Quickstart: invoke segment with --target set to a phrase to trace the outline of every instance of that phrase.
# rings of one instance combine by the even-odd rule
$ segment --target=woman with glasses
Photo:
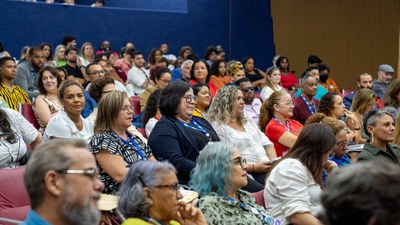
[[[200,210],[178,199],[184,198],[179,189],[179,185],[174,166],[167,162],[158,162],[142,161],[134,164],[129,170],[121,186],[119,193],[118,210],[126,220],[122,225],[148,225],[152,224],[189,225],[206,225],[207,223],[203,214]]]
[[[363,123],[364,125],[364,132],[370,137],[370,141],[365,143],[363,149],[358,158],[357,161],[371,160],[377,157],[381,157],[386,158],[390,160],[396,164],[400,164],[400,148],[396,145],[391,143],[394,141],[395,133],[395,125],[393,115],[386,111],[380,110],[372,110],[365,115]]]
[[[275,147],[277,156],[281,157],[288,152],[290,148],[292,148],[297,139],[299,134],[303,127],[303,125],[296,120],[290,119],[293,115],[294,104],[290,95],[286,90],[283,90],[272,93],[271,97],[262,103],[260,112],[259,123],[259,127],[262,132],[271,140]]]
[[[192,86],[194,94],[196,99],[196,103],[195,110],[193,115],[195,116],[204,118],[206,116],[209,105],[210,107],[211,99],[211,93],[209,88],[208,85],[202,83],[198,83]]]
[[[117,91],[112,91],[100,99],[97,117],[94,128],[95,134],[91,140],[89,149],[94,155],[98,163],[99,174],[105,186],[104,192],[108,194],[115,194],[117,191],[130,166],[141,160],[155,160],[150,147],[137,136],[129,132],[128,128],[132,125],[131,122],[133,118],[133,108],[125,92]]]
[[[211,82],[210,81],[211,75],[211,71],[209,66],[207,62],[203,60],[197,60],[192,64],[192,68],[190,72],[191,77],[189,82],[192,85],[199,83],[207,84],[208,85],[211,92],[212,96],[215,96],[217,92],[217,89],[215,85]]]
[[[316,123],[304,127],[292,149],[273,167],[266,181],[264,193],[265,204],[266,208],[273,216],[281,221],[283,225],[291,224],[302,225],[319,225],[322,223],[316,218],[322,211],[320,199],[323,183],[322,174],[324,169],[329,173],[333,168],[332,164],[328,161],[328,157],[332,149],[336,143],[336,138],[330,127],[320,123]]]
[[[267,73],[265,85],[262,90],[260,96],[260,98],[264,101],[268,99],[273,92],[282,90],[282,87],[280,86],[281,78],[281,73],[278,67],[272,67],[267,70]]]
[[[336,163],[339,167],[344,166],[351,164],[350,158],[346,152],[348,149],[348,144],[346,124],[343,121],[335,119],[336,118],[326,116],[326,115],[321,113],[317,113],[310,117],[309,118],[306,123],[305,126],[315,123],[321,123],[329,126],[332,130],[336,137],[336,145],[333,147],[332,152],[329,157],[330,160]]]
[[[269,161],[276,158],[276,153],[272,143],[258,128],[251,118],[247,118],[244,114],[244,103],[242,91],[235,85],[228,85],[219,90],[212,103],[208,112],[207,118],[217,133],[221,140],[231,142],[237,146],[243,158],[244,158],[249,162],[249,166],[245,169],[252,175],[256,181],[262,185],[264,185],[265,175],[271,165]]]
[[[40,70],[37,79],[37,86],[40,94],[35,100],[32,106],[35,116],[40,127],[39,130],[40,133],[43,134],[46,127],[51,118],[55,115],[61,110],[63,109],[58,97],[58,89],[60,86],[62,81],[56,69],[50,66],[46,66]]]
[[[59,111],[49,122],[45,130],[44,137],[44,141],[54,138],[76,138],[83,139],[89,142],[93,134],[93,128],[94,124],[92,119],[85,119],[80,115],[85,105],[84,90],[81,84],[76,81],[66,80],[68,81],[63,82],[58,90],[58,97],[62,106],[63,106],[64,111]]]
[[[200,198],[199,203],[199,207],[204,214],[209,224],[278,224],[270,214],[266,212],[264,208],[256,204],[255,200],[250,193],[240,189],[247,185],[247,170],[249,166],[241,155],[239,149],[230,143],[227,142],[209,143],[201,152],[195,168],[190,183],[191,188],[199,193]]]
[[[159,104],[160,111],[163,116],[156,124],[149,137],[148,142],[153,151],[155,157],[159,160],[167,160],[176,167],[178,174],[178,179],[181,184],[187,184],[190,178],[190,173],[195,166],[198,155],[207,143],[220,140],[218,136],[210,124],[205,119],[198,117],[193,117],[195,106],[194,94],[190,84],[183,81],[178,80],[165,87],[161,93]]]
[[[170,83],[172,78],[171,73],[171,71],[167,68],[156,67],[150,70],[150,78],[153,83],[154,84],[148,85],[148,86],[145,90],[140,96],[140,105],[141,107],[140,111],[142,111],[145,109],[149,96],[157,89],[163,89]]]
[[[377,102],[377,97],[375,93],[371,90],[367,88],[363,88],[358,90],[353,100],[350,110],[354,117],[346,117],[345,121],[349,129],[354,132],[355,136],[353,140],[355,144],[361,144],[365,143],[367,139],[369,139],[367,135],[363,132],[363,128],[362,124],[363,118],[370,110],[375,109]]]

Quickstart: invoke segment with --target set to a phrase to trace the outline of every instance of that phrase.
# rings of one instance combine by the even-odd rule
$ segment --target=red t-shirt
[[[298,81],[294,74],[292,72],[288,72],[288,75],[281,75],[281,86],[287,89],[288,89],[294,86],[298,83]]]
[[[283,152],[287,151],[288,148],[278,142],[279,138],[283,135],[283,133],[287,131],[286,127],[279,123],[274,119],[271,119],[267,125],[265,130],[265,134],[274,145],[276,152],[278,157],[282,157],[283,153]],[[303,125],[297,121],[295,120],[290,119],[288,120],[289,124],[290,132],[297,136],[298,136],[303,127]]]

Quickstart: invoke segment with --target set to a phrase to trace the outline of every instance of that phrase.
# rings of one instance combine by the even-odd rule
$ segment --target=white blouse
[[[322,208],[320,200],[320,196],[322,191],[320,186],[315,182],[311,174],[308,170],[298,159],[288,158],[289,159],[282,160],[271,172],[267,179],[264,192],[265,204],[267,210],[276,218],[280,219],[284,225],[291,223],[286,219],[296,213],[309,213],[315,216],[322,212]]]
[[[71,138],[84,139],[89,144],[90,140],[94,133],[94,123],[92,119],[88,118],[84,119],[81,115],[81,119],[83,122],[83,126],[82,130],[78,130],[73,121],[69,117],[66,112],[60,111],[50,120],[47,126],[43,137],[44,141],[48,141],[51,137],[60,138]]]
[[[215,122],[211,123],[211,124],[221,140],[230,142],[236,146],[239,150],[242,157],[246,159],[248,163],[256,163],[270,161],[263,146],[270,145],[274,145],[260,130],[257,126],[252,119],[247,118],[247,122],[243,125],[246,130],[244,132],[236,130],[232,128],[226,124],[222,124]]]
[[[262,90],[260,94],[260,98],[264,101],[269,98],[272,93],[275,92],[271,87],[267,86],[265,86]],[[282,89],[282,88],[279,84],[276,89],[277,89],[277,91],[283,90]]]
[[[11,109],[5,108],[1,108],[7,114],[10,125],[11,130],[16,134],[17,138],[17,142],[13,144],[9,143],[6,139],[6,135],[1,132],[0,139],[0,168],[14,168],[19,166],[18,160],[20,160],[26,154],[27,150],[27,144],[34,142],[39,134],[38,130],[29,122],[18,112]]]

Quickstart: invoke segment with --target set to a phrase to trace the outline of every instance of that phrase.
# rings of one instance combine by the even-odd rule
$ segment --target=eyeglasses
[[[106,74],[106,71],[104,70],[97,70],[95,71],[94,71],[91,73],[90,74],[98,75],[102,74]]]
[[[130,111],[134,111],[134,107],[131,105],[124,105],[121,109],[121,111],[126,112],[128,112],[130,109]]]
[[[249,87],[245,88],[241,88],[241,90],[245,93],[250,92],[248,91],[253,91],[254,93],[255,88],[253,87]]]
[[[158,79],[161,81],[165,84],[169,84],[171,81],[172,80],[168,80]]]
[[[181,185],[178,184],[180,183],[174,183],[176,184],[166,185],[160,185],[152,186],[152,188],[168,188],[172,190],[175,190],[177,195],[178,195],[179,191],[180,191]],[[144,182],[141,177],[139,173],[137,173],[136,176],[141,184],[142,184],[143,187],[148,187]]]
[[[183,97],[186,101],[186,103],[192,103],[193,100],[196,100],[196,97],[194,96],[189,95],[187,96],[183,96],[182,99]]]
[[[95,169],[90,169],[74,170],[70,170],[66,169],[64,170],[60,170],[56,171],[57,173],[64,174],[79,174],[84,175],[94,180],[98,178],[98,171]]]
[[[338,146],[339,150],[345,150],[349,142],[350,141],[340,141],[342,142],[338,142],[337,141],[336,146]]]
[[[244,165],[247,165],[247,162],[245,158],[239,157],[237,157],[233,159],[234,164],[239,164],[244,170]]]

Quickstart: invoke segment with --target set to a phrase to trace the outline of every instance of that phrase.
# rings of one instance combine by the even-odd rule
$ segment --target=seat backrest
[[[38,123],[33,110],[32,105],[31,103],[23,103],[25,104],[20,104],[19,110],[22,115],[37,129],[41,128],[40,127]]]
[[[134,114],[136,115],[140,114],[140,96],[133,96],[130,98],[130,102],[131,104],[134,108]]]
[[[144,136],[142,137],[148,138],[146,134],[145,128],[135,128]]]
[[[264,190],[263,190],[253,193],[252,194],[256,201],[256,203],[264,208],[265,208],[264,194]]]
[[[30,202],[29,197],[25,188],[23,178],[23,174],[25,170],[25,166],[24,166],[13,169],[0,169],[0,217],[17,220],[25,220],[28,212],[30,208]]]

